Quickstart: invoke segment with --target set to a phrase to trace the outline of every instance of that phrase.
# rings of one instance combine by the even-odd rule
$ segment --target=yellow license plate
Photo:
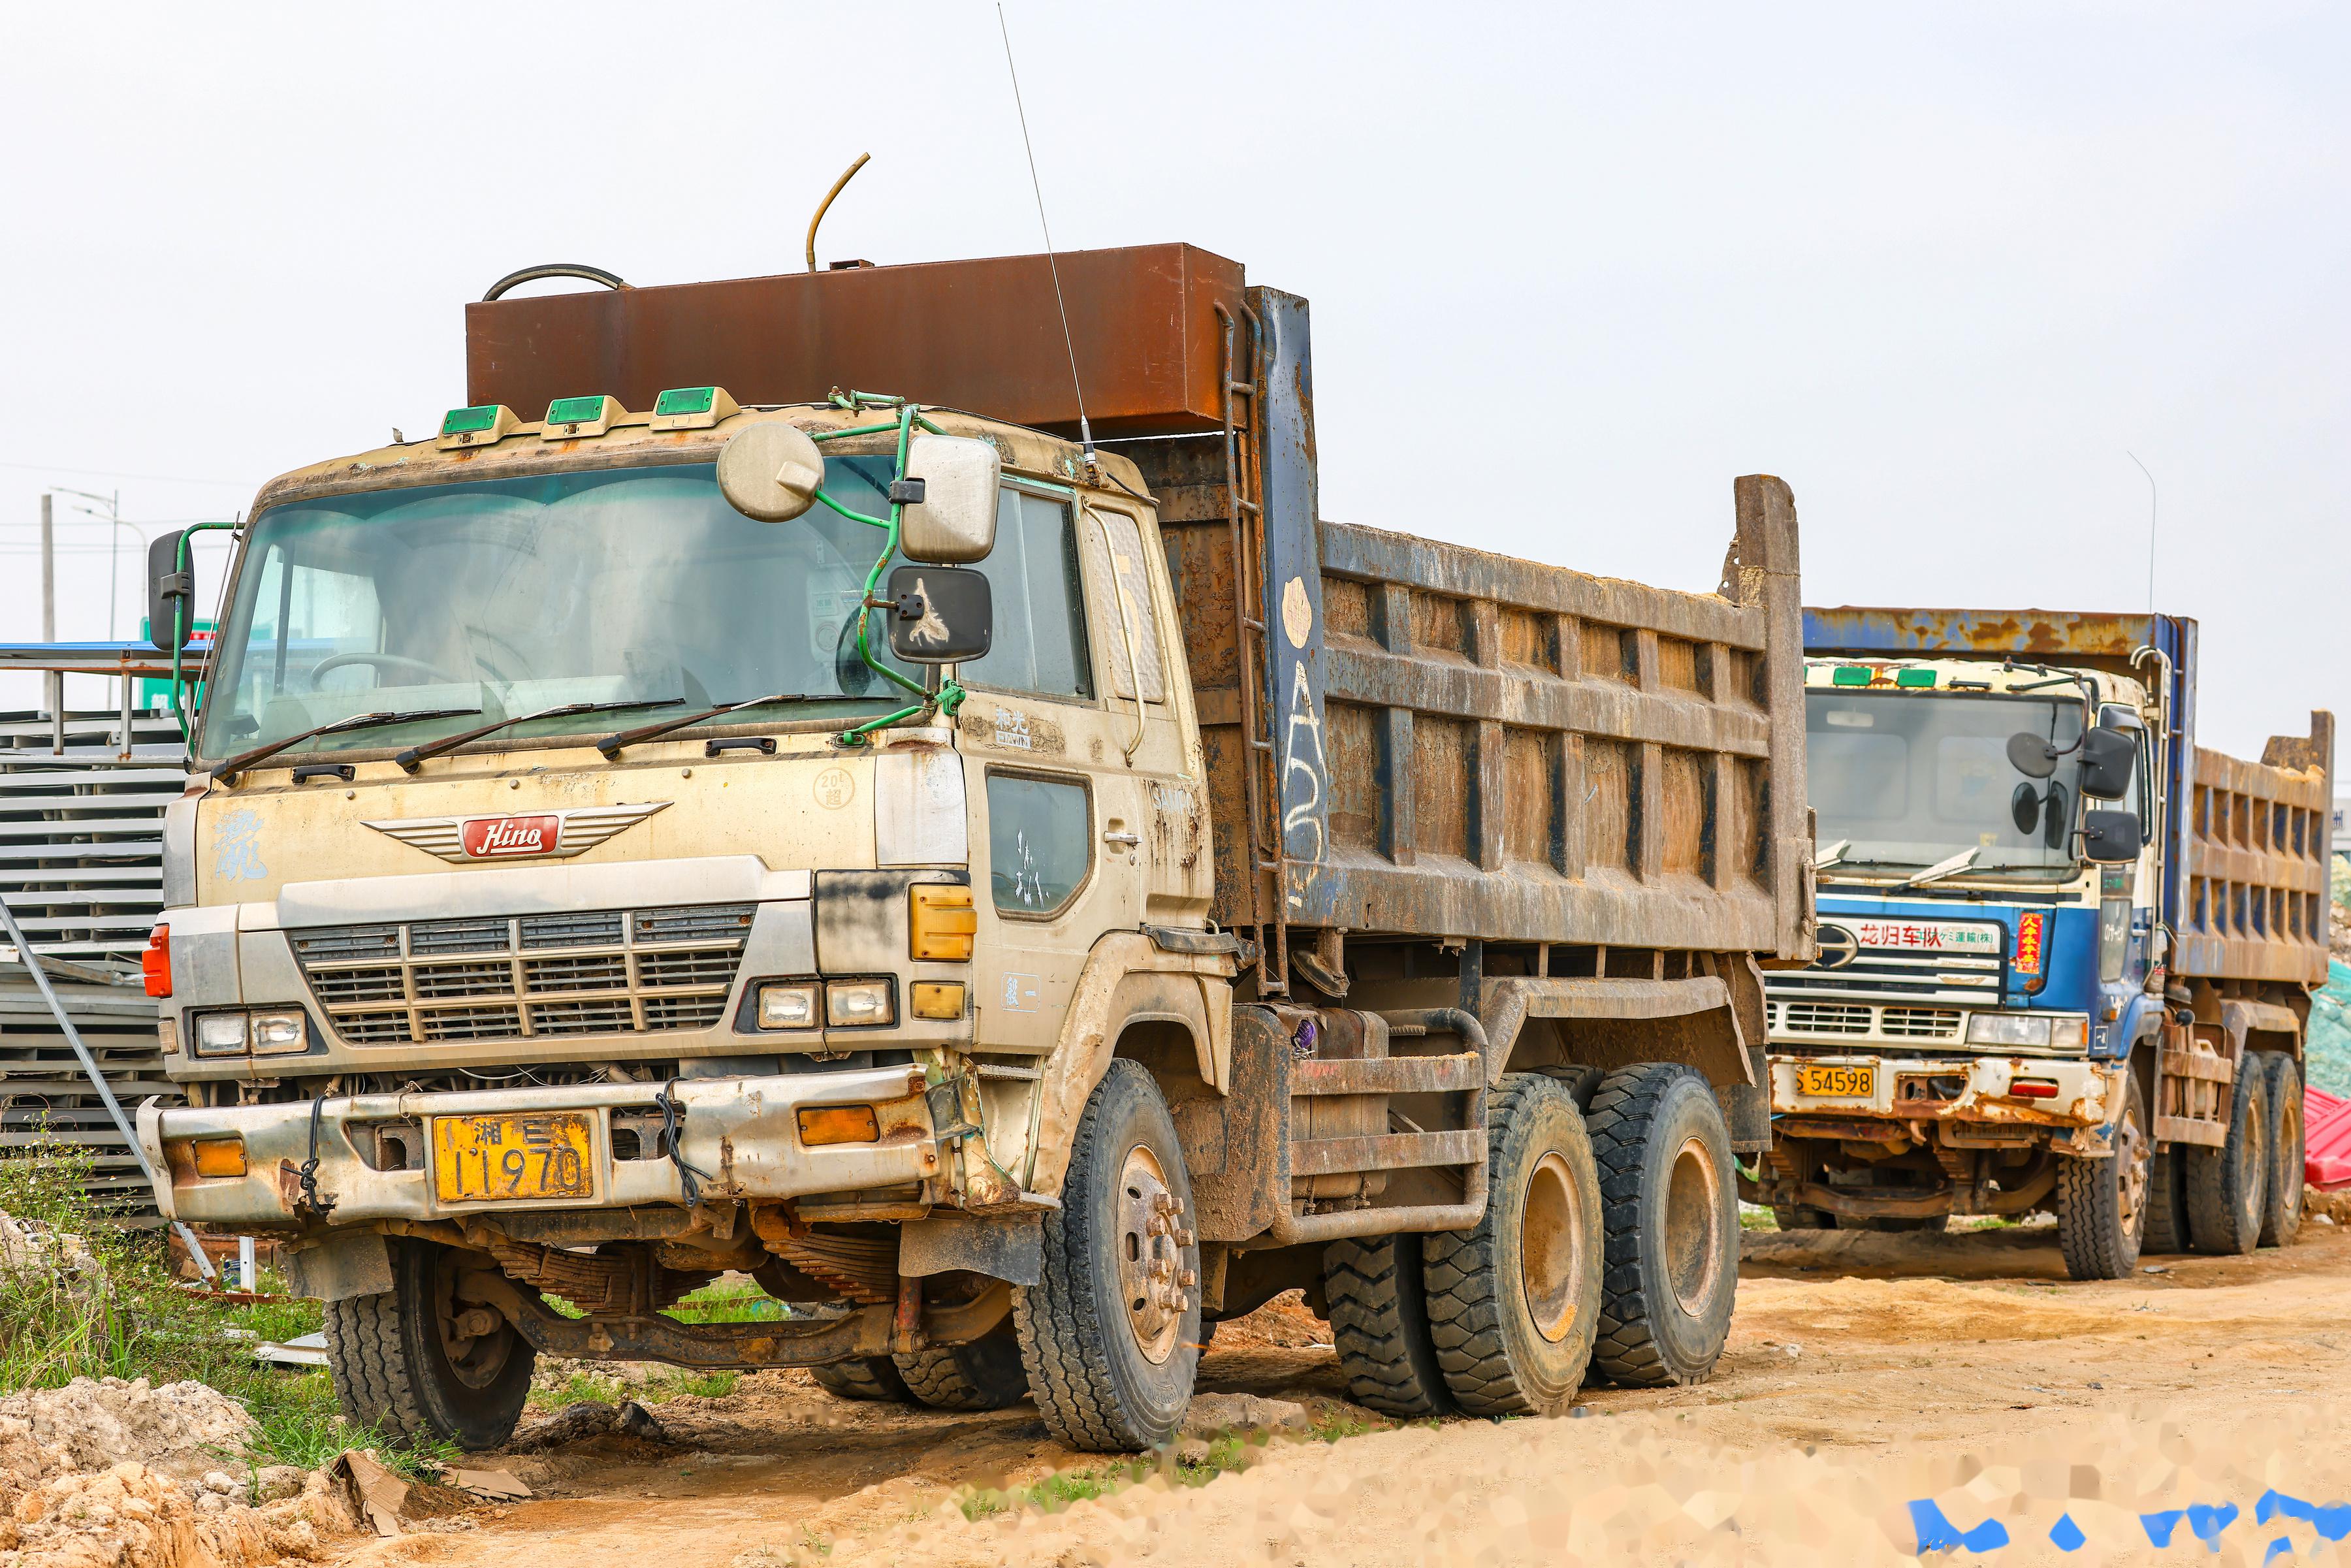
[[[433,1121],[435,1188],[442,1202],[585,1199],[595,1195],[590,1163],[592,1148],[590,1116],[580,1112],[438,1118]]]
[[[1874,1094],[1875,1069],[1872,1065],[1810,1064],[1799,1067],[1798,1091],[1804,1095],[1847,1098],[1868,1098]]]

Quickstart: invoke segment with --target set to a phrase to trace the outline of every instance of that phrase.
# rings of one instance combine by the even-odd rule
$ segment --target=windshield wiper
[[[507,728],[544,718],[588,713],[680,706],[684,697],[664,699],[643,699],[574,703],[552,706],[443,737],[401,751],[393,759],[406,773],[415,773],[421,761],[445,753],[459,747]]]
[[[1972,847],[1921,871],[1901,883],[1898,890],[1917,887],[1963,873],[1972,868],[1980,852],[1980,846]]]
[[[614,759],[622,749],[711,719],[754,707],[787,702],[815,700],[813,694],[790,693],[770,695],[738,703],[716,706],[699,713],[668,719],[607,736],[596,742],[597,748],[609,760]]]
[[[478,715],[482,709],[442,708],[402,711],[381,711],[348,716],[248,750],[221,762],[212,769],[214,777],[224,779],[232,778],[255,765],[310,738],[328,734],[434,718]]]
[[[1848,839],[1839,841],[1825,850],[1819,852],[1814,861],[1813,867],[1816,873],[1828,869],[1844,862],[1845,852],[1851,846],[1852,841]]]

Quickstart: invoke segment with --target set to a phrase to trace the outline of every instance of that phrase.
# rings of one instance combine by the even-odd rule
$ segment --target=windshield
[[[820,506],[789,524],[762,524],[732,510],[706,465],[574,473],[345,496],[273,507],[254,523],[219,643],[218,674],[208,693],[203,753],[213,759],[365,713],[428,715],[303,740],[301,752],[403,746],[567,704],[644,705],[642,718],[588,711],[514,727],[504,737],[606,731],[654,716],[654,705],[679,704],[679,713],[784,692],[812,697],[793,716],[879,712],[905,699],[855,656],[855,610],[884,536]],[[879,455],[829,458],[826,491],[852,509],[885,516],[892,459]],[[876,617],[871,639],[885,658],[884,622]]]
[[[1844,872],[1873,875],[1916,872],[1973,850],[1976,859],[1959,876],[1991,873],[2037,880],[2064,881],[2074,868],[2071,831],[2077,814],[2076,757],[2062,756],[2049,779],[2030,779],[2011,765],[2006,746],[2011,736],[2027,731],[2064,752],[2082,737],[2084,705],[2074,696],[1983,695],[1924,696],[1815,689],[1806,693],[1808,793],[1816,816],[1816,841],[1829,878]]]

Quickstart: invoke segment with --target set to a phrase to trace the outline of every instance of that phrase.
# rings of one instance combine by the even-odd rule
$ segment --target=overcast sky
[[[1779,473],[1797,496],[1809,602],[2146,608],[2151,472],[2160,493],[2157,600],[2203,622],[2202,741],[2248,754],[2321,705],[2351,714],[2344,607],[2351,327],[2351,13],[2324,5],[2114,4],[1462,7],[1008,3],[1054,236],[1066,249],[1186,239],[1312,301],[1324,514],[1695,591],[1714,585],[1739,473]],[[37,497],[53,486],[113,494],[136,523],[235,515],[273,473],[430,428],[464,396],[461,305],[518,265],[578,259],[653,284],[795,270],[812,204],[850,158],[874,157],[827,220],[823,252],[890,263],[1036,250],[1039,232],[992,5],[560,5],[8,6],[0,89],[0,639],[38,637]],[[60,636],[107,634],[110,531],[60,500]],[[141,571],[125,549],[114,630],[135,631]]]

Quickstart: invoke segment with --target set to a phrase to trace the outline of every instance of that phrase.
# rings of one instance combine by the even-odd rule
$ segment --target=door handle
[[[1103,841],[1132,847],[1138,846],[1141,841],[1139,834],[1131,831],[1107,830],[1102,835]]]

